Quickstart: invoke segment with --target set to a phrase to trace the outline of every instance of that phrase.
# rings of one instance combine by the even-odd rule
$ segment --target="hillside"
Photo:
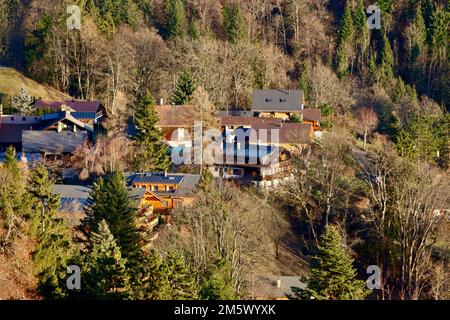
[[[15,95],[18,93],[21,86],[25,85],[30,95],[36,98],[48,99],[52,100],[63,99],[67,99],[71,97],[51,87],[44,84],[41,84],[31,79],[26,77],[22,74],[12,68],[8,68],[0,67],[0,94],[11,96]]]

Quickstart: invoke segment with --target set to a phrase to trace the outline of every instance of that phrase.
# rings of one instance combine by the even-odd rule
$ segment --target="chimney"
[[[280,289],[281,287],[281,279],[278,279],[277,282],[277,288]]]
[[[167,170],[167,168],[164,172],[164,177],[167,177],[167,172],[168,174]]]
[[[160,98],[160,104],[161,106],[164,105],[164,99],[162,98]]]

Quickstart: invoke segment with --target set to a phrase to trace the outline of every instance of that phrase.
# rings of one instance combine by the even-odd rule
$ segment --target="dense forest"
[[[381,29],[368,30],[366,9],[373,1],[346,0],[0,0],[0,65],[14,68],[31,78],[80,100],[101,100],[107,111],[106,135],[73,156],[71,163],[87,177],[118,171],[98,180],[91,196],[84,245],[73,240],[74,235],[55,217],[59,200],[49,192],[53,177],[43,166],[28,170],[15,161],[12,149],[0,173],[0,268],[9,284],[0,290],[0,298],[221,299],[252,298],[250,283],[255,271],[306,275],[309,292],[297,292],[296,299],[449,299],[450,255],[449,221],[450,109],[450,75],[449,46],[450,0],[377,0],[381,13]],[[169,164],[157,142],[161,136],[151,130],[157,120],[151,107],[161,100],[174,104],[196,104],[214,128],[213,114],[220,109],[249,109],[254,88],[303,89],[307,107],[321,108],[323,139],[297,154],[294,165],[295,181],[269,194],[212,180],[204,174],[198,200],[193,206],[177,210],[173,227],[162,236],[150,257],[137,258],[139,240],[129,217],[134,213],[125,198],[122,170],[165,170]],[[66,291],[63,285],[66,265],[81,263],[88,269],[82,292],[75,294]],[[377,265],[381,268],[383,289],[369,295],[363,282],[367,265]],[[131,116],[148,134],[137,137],[132,147],[122,142]],[[75,4],[81,8],[81,30],[67,30],[67,6]],[[90,169],[83,167],[92,148],[104,150],[100,168]],[[339,266],[341,273],[326,290],[326,268],[331,262]],[[12,97],[3,97],[4,108],[15,109]],[[105,207],[111,198],[118,199],[107,213]],[[130,164],[130,152],[142,155]],[[108,162],[112,153],[116,163]]]

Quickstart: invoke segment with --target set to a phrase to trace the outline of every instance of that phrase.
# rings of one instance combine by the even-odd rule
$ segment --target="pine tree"
[[[337,63],[337,71],[339,76],[344,76],[348,75],[349,71],[350,61],[353,55],[353,47],[352,40],[354,32],[353,21],[351,10],[351,6],[350,1],[347,1],[345,7],[344,14],[342,18],[338,36]]]
[[[233,282],[230,276],[230,269],[228,264],[224,261],[220,261],[215,264],[203,283],[199,294],[202,300],[234,300],[238,298],[235,292]]]
[[[65,287],[65,283],[67,263],[71,257],[74,248],[69,227],[65,225],[63,220],[58,219],[57,215],[60,204],[59,196],[52,193],[52,189],[54,182],[49,176],[47,169],[43,165],[39,165],[32,171],[28,189],[32,203],[32,210],[29,218],[31,235],[35,238],[37,242],[33,256],[38,277],[38,287],[41,293],[47,298],[60,298],[66,296]]]
[[[223,9],[224,25],[224,30],[228,41],[235,43],[239,41],[246,38],[247,34],[247,27],[245,19],[242,14],[241,9],[238,3],[228,4],[224,5]]]
[[[185,25],[186,21],[185,13],[185,9],[183,0],[168,0],[166,6],[166,20],[167,36],[170,40],[179,37],[183,37],[185,34]]]
[[[386,79],[390,79],[393,77],[394,73],[394,58],[392,49],[388,38],[386,34],[383,34],[382,44],[381,59],[381,67],[383,74]]]
[[[28,115],[33,113],[35,109],[34,106],[34,98],[29,95],[26,87],[22,86],[20,89],[19,94],[13,97],[12,98],[12,107],[19,111],[21,115]]]
[[[196,282],[196,274],[186,262],[183,256],[175,252],[171,252],[163,259],[160,255],[155,252],[151,252],[145,259],[144,263],[140,264],[139,281],[136,285],[137,298],[147,300],[193,300],[198,298],[198,292]]]
[[[177,82],[175,90],[170,98],[169,103],[173,105],[183,105],[189,102],[195,89],[196,89],[196,85],[192,74],[188,71],[181,72],[181,74]]]
[[[120,248],[123,257],[127,259],[129,267],[134,268],[138,262],[140,255],[140,236],[139,231],[136,225],[137,213],[137,209],[133,207],[130,200],[128,191],[125,185],[124,175],[120,172],[116,172],[104,180],[100,177],[94,185],[88,201],[88,205],[86,211],[86,217],[83,221],[83,230],[90,232],[98,232],[98,226],[101,221],[105,220],[109,227]]]
[[[199,38],[198,24],[195,18],[192,18],[190,21],[188,29],[188,33],[190,37],[190,38],[195,40]]]
[[[353,17],[355,36],[355,43],[357,58],[357,64],[360,71],[362,69],[363,65],[366,61],[367,50],[369,46],[370,39],[370,35],[368,30],[366,21],[367,21],[364,5],[362,0],[359,0]]]
[[[135,108],[135,124],[138,130],[138,133],[136,138],[140,153],[134,165],[137,171],[162,171],[167,170],[170,166],[170,158],[166,146],[160,142],[162,138],[162,134],[160,130],[157,126],[159,121],[159,117],[155,107],[155,102],[151,94],[148,92],[142,96]]]
[[[412,36],[411,43],[412,41],[412,46],[410,54],[410,63],[413,64],[416,60],[424,51],[424,47],[426,43],[426,36],[427,38],[425,22],[423,16],[421,3],[419,1],[414,13],[412,20],[411,32]]]
[[[93,299],[118,299],[129,298],[131,294],[130,278],[126,264],[126,259],[122,258],[120,249],[105,220],[102,220],[97,227],[97,232],[91,231],[89,235],[90,247],[89,253],[83,253],[81,258],[82,262],[82,273],[83,273],[81,289],[81,293],[84,298]]]
[[[436,57],[437,61],[439,65],[448,61],[448,57],[447,52],[449,41],[449,31],[448,33],[450,22],[450,13],[440,8],[436,8],[433,12],[431,19],[431,45],[433,56]]]
[[[297,299],[307,300],[311,299],[324,300],[359,300],[364,299],[368,294],[368,290],[365,288],[366,282],[356,279],[356,271],[353,267],[353,260],[347,252],[343,244],[343,240],[336,226],[329,225],[322,236],[317,254],[314,258],[314,263],[310,272],[311,276],[307,283],[307,288],[303,290],[298,288],[293,289]]]

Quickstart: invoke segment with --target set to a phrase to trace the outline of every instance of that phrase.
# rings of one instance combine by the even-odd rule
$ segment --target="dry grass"
[[[65,99],[69,99],[71,97],[49,86],[44,85],[37,82],[31,79],[26,77],[14,69],[8,68],[0,67],[0,93],[8,96],[12,96],[17,95],[21,87],[24,86],[27,88],[29,94],[37,99],[39,98],[51,100]]]

